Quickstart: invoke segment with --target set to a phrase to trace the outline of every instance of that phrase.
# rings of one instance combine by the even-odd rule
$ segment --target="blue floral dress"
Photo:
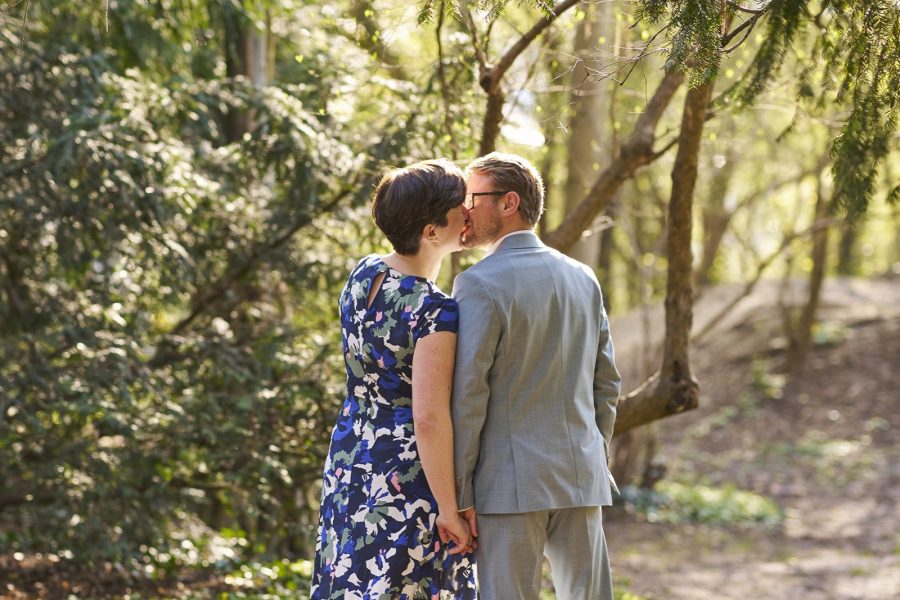
[[[325,469],[311,594],[313,599],[413,600],[418,599],[476,598],[472,555],[448,555],[449,546],[441,543],[436,530],[437,504],[428,486],[418,454],[412,416],[412,359],[416,341],[434,332],[458,330],[457,303],[425,278],[404,275],[389,268],[376,254],[365,257],[352,272],[339,299],[348,390],[334,429]],[[371,304],[366,306],[373,281],[381,272],[386,274]]]

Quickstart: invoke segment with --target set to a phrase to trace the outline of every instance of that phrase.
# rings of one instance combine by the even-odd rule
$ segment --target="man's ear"
[[[511,216],[517,212],[521,201],[519,194],[515,191],[511,191],[504,196],[500,206],[501,214],[504,216]]]

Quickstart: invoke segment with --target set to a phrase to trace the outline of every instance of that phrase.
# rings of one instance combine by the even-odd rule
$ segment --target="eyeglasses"
[[[471,210],[474,208],[476,196],[502,196],[510,192],[511,190],[506,191],[470,192],[465,194],[463,205],[467,210]]]

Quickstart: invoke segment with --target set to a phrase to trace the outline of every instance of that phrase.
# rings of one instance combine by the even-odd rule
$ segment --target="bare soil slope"
[[[654,524],[613,511],[606,527],[617,583],[642,598],[700,600],[724,599],[883,600],[900,598],[900,281],[839,279],[826,282],[820,316],[824,324],[821,337],[828,345],[815,346],[803,375],[783,385],[777,373],[784,343],[779,337],[778,285],[767,281],[730,316],[696,346],[693,357],[702,391],[701,408],[656,424],[667,479],[721,485],[730,484],[774,499],[785,510],[784,524],[774,529]],[[650,323],[650,331],[660,336],[658,308],[643,316],[635,313],[613,323],[618,355],[629,387],[647,374],[635,352],[643,346],[641,322]],[[720,287],[697,302],[697,330],[740,290]],[[761,377],[777,391],[769,399],[746,393]],[[796,301],[802,298],[801,288],[791,292]]]

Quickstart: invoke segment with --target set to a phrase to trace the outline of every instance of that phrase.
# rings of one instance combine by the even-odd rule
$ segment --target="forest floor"
[[[657,461],[665,469],[665,480],[704,485],[708,489],[737,488],[771,500],[779,506],[784,517],[776,526],[735,526],[685,522],[663,524],[613,508],[605,525],[617,589],[629,591],[620,598],[699,600],[792,599],[813,600],[884,600],[900,598],[900,282],[896,278],[873,280],[840,279],[826,281],[820,310],[819,345],[814,347],[802,375],[790,380],[779,373],[784,356],[777,282],[765,282],[724,321],[695,346],[692,357],[702,393],[699,409],[655,424]],[[640,314],[612,322],[618,361],[635,383],[643,375],[638,368],[625,369],[624,361],[641,343]],[[699,331],[705,318],[740,290],[722,288],[698,302],[695,319]],[[648,323],[658,322],[659,314],[650,314]],[[800,299],[801,289],[787,295]]]
[[[693,491],[701,505],[694,518],[654,519],[653,513],[620,505],[603,513],[618,600],[884,600],[900,598],[900,279],[829,279],[824,287],[816,345],[801,376],[790,380],[780,372],[785,349],[779,303],[801,303],[802,288],[783,290],[778,282],[763,282],[693,347],[692,360],[701,388],[700,408],[652,425],[657,444],[653,466],[662,480]],[[32,555],[14,563],[12,557],[0,556],[0,598],[137,597],[209,598],[258,596],[237,593],[221,574],[187,573],[170,581],[138,583],[114,572],[88,573]],[[657,348],[663,332],[661,306],[613,319],[613,334],[626,391],[635,388],[659,360],[648,349]],[[746,496],[776,508],[777,520],[757,525],[741,518],[742,507],[703,498],[719,490],[748,492]],[[741,285],[726,285],[706,291],[695,304],[695,332],[743,291]],[[554,598],[548,576],[542,598]]]

